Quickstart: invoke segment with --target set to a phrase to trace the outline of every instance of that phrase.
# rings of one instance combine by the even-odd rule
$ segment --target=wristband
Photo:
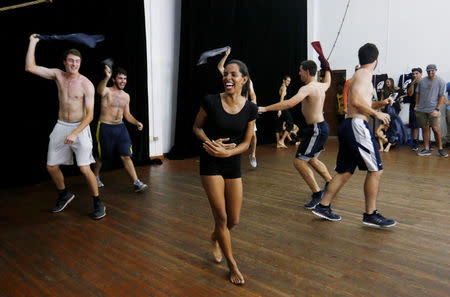
[[[439,108],[435,108],[436,111],[440,111],[440,109]]]

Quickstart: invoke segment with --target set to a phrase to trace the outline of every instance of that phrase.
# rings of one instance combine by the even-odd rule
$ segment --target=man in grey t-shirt
[[[429,64],[426,69],[427,73],[427,77],[421,79],[418,84],[416,96],[416,114],[418,125],[422,128],[424,149],[417,154],[420,156],[426,156],[431,155],[430,149],[429,147],[430,133],[429,127],[431,126],[439,149],[438,151],[440,156],[444,157],[448,157],[448,154],[443,150],[442,143],[442,136],[440,130],[440,109],[442,105],[446,100],[444,95],[445,93],[445,82],[440,78],[436,76],[437,67],[433,64]]]

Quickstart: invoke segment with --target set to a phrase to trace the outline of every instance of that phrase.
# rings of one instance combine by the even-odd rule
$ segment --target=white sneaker
[[[145,184],[139,180],[138,180],[134,183],[133,188],[134,192],[141,192],[147,189],[148,187],[149,186]]]
[[[256,157],[254,157],[251,155],[249,155],[249,157],[250,165],[254,168],[258,167],[257,166],[257,164]]]
[[[100,188],[104,187],[104,185],[100,179],[99,176],[96,176],[96,179],[98,184],[98,188]]]

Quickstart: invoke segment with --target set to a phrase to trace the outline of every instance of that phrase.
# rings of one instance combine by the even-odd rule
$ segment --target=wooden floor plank
[[[105,172],[101,175],[105,186],[101,193],[107,208],[107,216],[99,221],[92,221],[87,215],[93,208],[84,179],[80,176],[67,177],[67,185],[77,196],[62,213],[53,214],[47,210],[55,204],[56,192],[51,182],[0,191],[0,296],[10,297],[31,296],[224,296],[229,297],[284,296],[448,296],[450,273],[450,210],[450,161],[439,156],[419,157],[404,146],[382,154],[384,169],[377,206],[383,214],[399,221],[398,226],[388,230],[371,229],[361,224],[364,209],[363,186],[365,173],[357,171],[333,203],[333,209],[344,218],[339,222],[328,222],[317,218],[302,205],[309,200],[310,191],[292,165],[296,147],[278,150],[272,145],[260,145],[257,150],[258,167],[252,170],[244,153],[243,162],[244,200],[240,223],[232,231],[233,251],[247,282],[243,287],[234,286],[227,279],[226,263],[217,264],[212,261],[208,239],[213,227],[213,218],[198,173],[198,158],[182,160],[165,160],[162,166],[137,166],[138,174],[143,181],[150,184],[150,190],[141,194],[134,193],[124,169]],[[320,158],[333,174],[337,150],[337,139],[330,139]],[[320,186],[325,183],[320,177],[316,176]]]

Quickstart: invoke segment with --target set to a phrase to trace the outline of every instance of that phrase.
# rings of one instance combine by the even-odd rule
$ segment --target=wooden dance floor
[[[246,285],[237,288],[228,281],[226,264],[215,264],[210,253],[209,237],[213,227],[213,218],[198,175],[198,159],[166,160],[163,164],[136,168],[141,179],[152,187],[144,194],[134,194],[124,169],[104,172],[102,180],[106,186],[101,191],[107,210],[107,216],[99,221],[93,221],[87,215],[93,208],[83,176],[73,176],[66,179],[69,188],[77,196],[63,212],[55,214],[47,212],[55,204],[56,192],[51,182],[14,189],[0,190],[0,297],[87,296],[169,296],[192,297],[299,296],[408,296],[450,296],[450,159],[437,156],[418,157],[405,146],[381,155],[385,166],[377,207],[383,215],[397,220],[399,225],[390,229],[372,229],[361,224],[364,209],[363,186],[365,173],[357,171],[332,206],[343,218],[340,222],[323,221],[302,207],[311,193],[292,165],[296,146],[278,150],[272,145],[262,145],[257,148],[258,168],[250,169],[247,154],[243,155],[244,200],[240,224],[232,230],[233,251],[241,271],[246,279]],[[337,152],[337,139],[330,139],[320,158],[328,167],[332,176]]]

